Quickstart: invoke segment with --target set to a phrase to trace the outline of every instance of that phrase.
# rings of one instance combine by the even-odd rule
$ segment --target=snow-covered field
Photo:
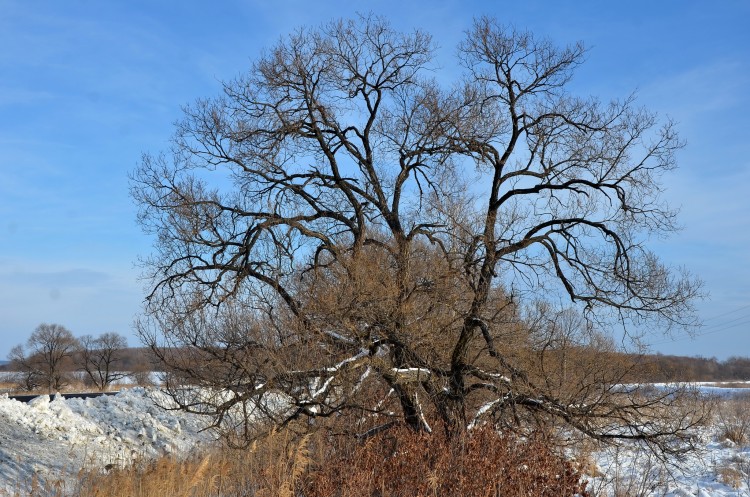
[[[602,474],[597,477],[589,477],[589,490],[595,495],[601,494],[610,496],[660,496],[669,497],[750,496],[750,476],[746,473],[750,468],[750,449],[739,447],[727,440],[720,440],[717,430],[709,428],[698,435],[702,446],[698,451],[673,462],[667,466],[660,464],[655,455],[645,450],[610,449],[596,454],[596,461]]]
[[[21,482],[28,482],[35,474],[38,478],[56,480],[69,475],[72,479],[83,466],[104,469],[109,465],[168,454],[186,455],[212,440],[210,432],[201,432],[205,422],[200,418],[177,411],[168,411],[156,406],[154,399],[163,405],[168,401],[158,390],[139,387],[123,391],[117,395],[86,399],[65,399],[42,396],[27,404],[0,395],[0,494],[9,493]],[[676,497],[695,496],[750,496],[750,478],[739,471],[742,467],[750,472],[750,448],[739,447],[720,437],[719,427],[707,427],[697,434],[702,450],[682,460],[667,473],[649,453],[617,450],[593,454],[601,475],[591,479],[593,490],[603,490],[606,494],[629,485],[631,491],[620,495],[659,495]],[[738,388],[734,393],[750,391]]]

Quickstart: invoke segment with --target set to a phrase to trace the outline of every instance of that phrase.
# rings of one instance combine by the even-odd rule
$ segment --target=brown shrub
[[[455,442],[447,440],[440,430],[432,434],[416,433],[404,427],[397,427],[367,440],[348,451],[333,450],[319,466],[309,473],[303,491],[304,495],[311,497],[399,497],[458,496],[491,497],[502,495],[552,497],[587,495],[580,474],[571,463],[552,451],[541,437],[520,438],[510,433],[499,434],[488,427],[475,429],[462,440]]]

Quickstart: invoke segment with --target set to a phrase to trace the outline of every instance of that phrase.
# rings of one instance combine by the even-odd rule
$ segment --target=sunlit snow
[[[10,490],[20,482],[29,481],[35,473],[40,479],[58,479],[67,475],[74,475],[84,466],[100,469],[167,454],[183,455],[212,439],[209,433],[200,431],[205,425],[205,419],[161,408],[156,404],[168,405],[167,397],[157,391],[134,387],[116,395],[85,399],[64,399],[58,396],[51,400],[46,394],[27,403],[9,399],[7,395],[0,396],[0,489]]]

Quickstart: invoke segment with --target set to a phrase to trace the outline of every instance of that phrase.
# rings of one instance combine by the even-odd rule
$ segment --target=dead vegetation
[[[717,405],[715,411],[715,421],[720,429],[720,438],[740,446],[746,446],[750,440],[750,395],[741,395],[739,396],[717,400]]]
[[[555,453],[549,440],[536,437],[521,438],[510,432],[499,433],[486,425],[470,431],[462,440],[448,439],[440,429],[434,434],[417,433],[404,426],[388,431],[345,450],[333,451],[313,467],[305,481],[303,495],[325,497],[349,496],[353,497],[390,496],[395,497],[462,496],[491,497],[513,495],[530,495],[542,497],[588,495],[584,490],[586,485],[575,465]]]
[[[532,495],[536,497],[587,496],[579,470],[550,448],[550,441],[537,438],[523,439],[511,433],[499,434],[486,426],[472,430],[460,444],[441,435],[431,436],[401,426],[359,442],[347,437],[327,438],[320,433],[299,437],[290,430],[274,431],[245,450],[217,448],[184,460],[168,457],[123,468],[81,472],[72,488],[61,479],[44,485],[36,479],[6,497],[60,497],[64,495],[83,497],[335,497],[421,497],[446,496],[503,497],[510,495]]]

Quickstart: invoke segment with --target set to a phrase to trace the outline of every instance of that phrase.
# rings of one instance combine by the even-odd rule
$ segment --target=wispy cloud
[[[78,287],[83,287],[98,286],[112,281],[112,276],[106,273],[89,269],[82,268],[59,271],[36,272],[30,271],[11,271],[0,274],[0,280],[12,285],[29,285],[53,288]]]
[[[640,94],[646,100],[656,102],[660,107],[671,109],[678,121],[689,121],[695,116],[705,113],[729,110],[747,97],[746,90],[750,75],[747,71],[747,65],[745,61],[729,57],[721,60],[712,60],[679,72],[669,73],[642,88]]]

